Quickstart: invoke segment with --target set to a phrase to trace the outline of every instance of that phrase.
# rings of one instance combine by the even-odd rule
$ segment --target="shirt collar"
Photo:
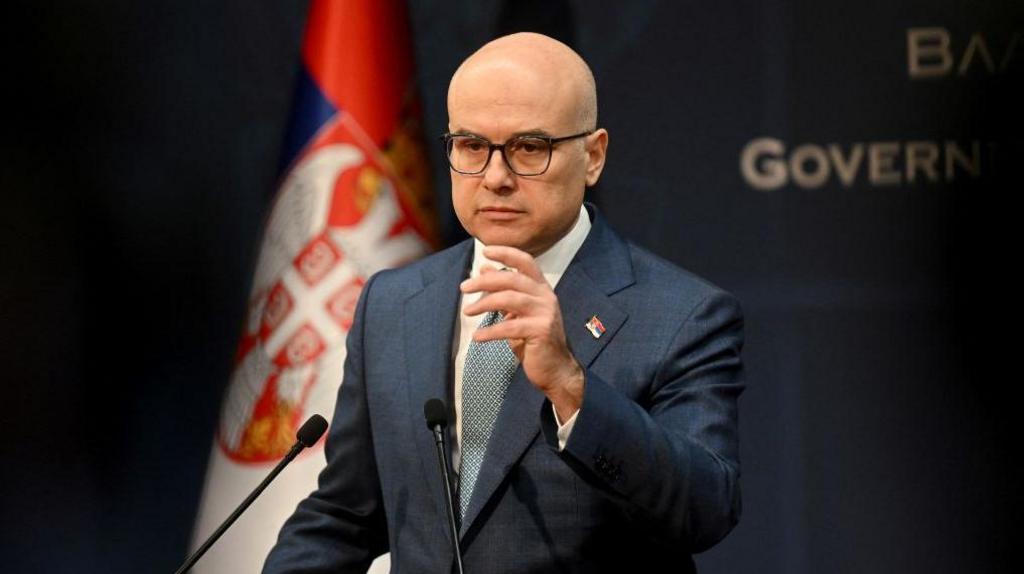
[[[569,232],[547,250],[539,255],[535,259],[543,275],[552,288],[556,286],[564,272],[585,240],[591,228],[591,223],[589,215],[585,207],[581,205],[579,216]],[[488,263],[500,268],[501,264],[489,260],[482,254],[484,245],[479,239],[474,239],[474,254],[470,277],[478,275],[481,266]]]

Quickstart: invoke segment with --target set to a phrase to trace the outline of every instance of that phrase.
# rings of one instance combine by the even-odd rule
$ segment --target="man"
[[[349,337],[345,373],[326,449],[327,463],[316,491],[299,505],[268,559],[265,572],[363,572],[377,555],[390,550],[393,572],[449,572],[454,564],[432,434],[423,426],[422,407],[428,398],[447,397],[455,412],[452,465],[459,478],[456,509],[466,573],[640,571],[645,565],[693,572],[691,554],[711,547],[734,527],[740,512],[736,401],[742,390],[742,314],[734,298],[708,283],[618,238],[594,207],[583,205],[584,188],[597,182],[605,162],[608,133],[596,127],[597,108],[594,81],[587,64],[567,46],[538,34],[517,34],[492,41],[466,60],[454,75],[448,91],[449,133],[445,137],[451,169],[453,205],[461,223],[474,238],[409,266],[377,274],[365,285]]]

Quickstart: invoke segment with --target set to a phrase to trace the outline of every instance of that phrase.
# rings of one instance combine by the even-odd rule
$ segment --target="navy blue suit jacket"
[[[509,388],[460,533],[466,573],[600,572],[638,571],[646,564],[693,572],[691,554],[709,548],[730,531],[740,517],[737,399],[742,390],[742,313],[734,297],[688,272],[620,239],[591,205],[593,224],[590,233],[556,288],[572,353],[586,370],[585,398],[566,448],[559,453],[551,405],[519,369]],[[378,273],[365,285],[348,338],[344,377],[326,446],[327,465],[319,478],[319,488],[297,506],[265,564],[265,574],[364,572],[376,556],[390,550],[393,573],[449,573],[453,559],[432,435],[423,422],[423,404],[430,398],[451,397],[454,324],[459,302],[459,284],[468,274],[474,244],[467,241],[405,267]],[[607,330],[597,339],[584,326],[596,314]]]

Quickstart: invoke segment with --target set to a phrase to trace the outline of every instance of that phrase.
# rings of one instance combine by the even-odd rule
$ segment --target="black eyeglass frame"
[[[555,145],[559,143],[591,135],[596,130],[590,130],[571,135],[558,137],[531,134],[521,135],[508,140],[502,144],[493,143],[485,138],[472,134],[447,132],[439,136],[444,145],[446,158],[451,169],[463,175],[477,175],[483,173],[490,163],[493,153],[496,149],[501,151],[502,158],[508,169],[517,175],[525,177],[542,175],[549,169]],[[545,141],[548,145],[548,157],[544,167],[541,171],[534,173],[520,173],[511,165],[506,150],[508,145],[525,139],[536,139]],[[449,148],[450,142],[456,137],[473,137],[489,146],[487,157],[480,170],[469,172],[458,169],[451,163],[451,152]]]

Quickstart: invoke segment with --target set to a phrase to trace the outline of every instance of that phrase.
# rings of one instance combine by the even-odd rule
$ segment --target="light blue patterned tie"
[[[507,388],[518,366],[517,360],[506,339],[486,342],[471,341],[467,351],[462,382],[462,441],[459,497],[460,517],[465,518],[474,486],[479,474],[494,424],[502,405]],[[477,328],[484,328],[499,322],[504,318],[499,312],[493,311],[487,314]]]

